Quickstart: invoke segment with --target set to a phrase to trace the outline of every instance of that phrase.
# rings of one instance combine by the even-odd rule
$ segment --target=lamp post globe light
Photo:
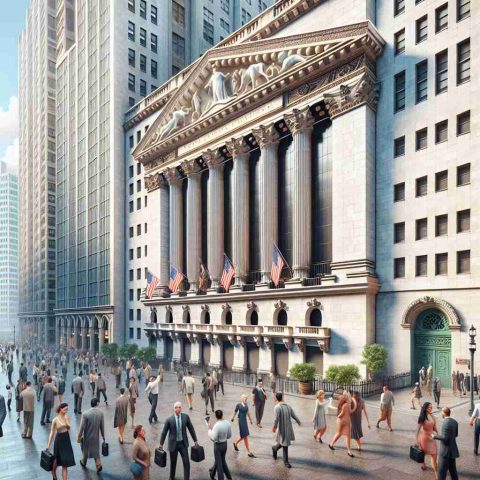
[[[469,335],[470,339],[469,343],[471,372],[470,373],[470,404],[469,415],[472,415],[474,408],[474,378],[475,374],[474,369],[474,357],[476,349],[476,345],[475,341],[476,335],[476,327],[472,324],[469,330]]]

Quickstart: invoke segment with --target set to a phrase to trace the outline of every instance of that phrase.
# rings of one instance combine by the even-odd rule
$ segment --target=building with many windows
[[[13,340],[14,330],[17,326],[18,300],[18,186],[18,176],[8,171],[7,165],[3,160],[0,164],[0,338],[4,339]],[[18,334],[18,327],[16,331]]]

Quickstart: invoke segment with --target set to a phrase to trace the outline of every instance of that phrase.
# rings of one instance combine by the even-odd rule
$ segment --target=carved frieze
[[[149,176],[145,176],[145,186],[148,192],[150,192],[161,187],[166,185],[166,181],[164,177],[161,173],[156,173],[154,174]]]
[[[274,303],[274,307],[276,310],[281,309],[288,310],[288,306],[287,305],[283,300],[279,299],[278,301]]]
[[[310,308],[314,307],[319,309],[322,310],[323,310],[323,306],[321,302],[316,298],[312,298],[311,300],[307,301],[307,307]]]
[[[247,303],[247,309],[250,310],[258,311],[258,307],[256,303],[252,301],[251,301]]]

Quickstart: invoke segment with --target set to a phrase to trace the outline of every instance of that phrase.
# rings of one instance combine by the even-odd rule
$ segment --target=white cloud
[[[8,170],[12,173],[17,173],[18,169],[19,149],[19,140],[17,137],[13,142],[13,143],[7,146],[4,153],[3,157],[0,158],[1,161],[5,161],[8,166]]]
[[[18,97],[12,96],[9,100],[8,110],[5,110],[0,107],[0,145],[12,145],[14,141],[18,136],[19,128],[19,112]]]

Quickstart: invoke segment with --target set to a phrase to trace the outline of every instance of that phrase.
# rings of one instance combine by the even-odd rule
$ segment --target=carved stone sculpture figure
[[[202,102],[200,96],[197,91],[195,92],[192,97],[192,108],[193,112],[192,115],[192,120],[195,121],[199,119],[202,113]]]
[[[167,124],[162,128],[160,135],[160,140],[161,140],[167,137],[176,130],[185,127],[188,123],[188,114],[190,113],[190,109],[185,107],[181,107],[183,109],[174,111],[171,118]]]
[[[298,63],[302,62],[306,59],[300,55],[296,54],[288,55],[285,51],[280,53],[278,57],[278,61],[282,62],[282,66],[279,73],[281,73],[289,69]]]
[[[205,87],[209,91],[211,91],[212,99],[214,103],[225,101],[229,99],[230,97],[227,90],[226,83],[230,75],[231,74],[225,74],[219,71],[218,72],[218,68],[215,64],[213,67],[213,72],[210,78]]]
[[[242,93],[250,85],[252,89],[256,87],[259,83],[262,78],[266,81],[270,80],[265,72],[265,66],[262,62],[250,65],[247,69],[242,69],[235,72],[237,74],[236,85],[234,83],[234,93],[237,94]]]

